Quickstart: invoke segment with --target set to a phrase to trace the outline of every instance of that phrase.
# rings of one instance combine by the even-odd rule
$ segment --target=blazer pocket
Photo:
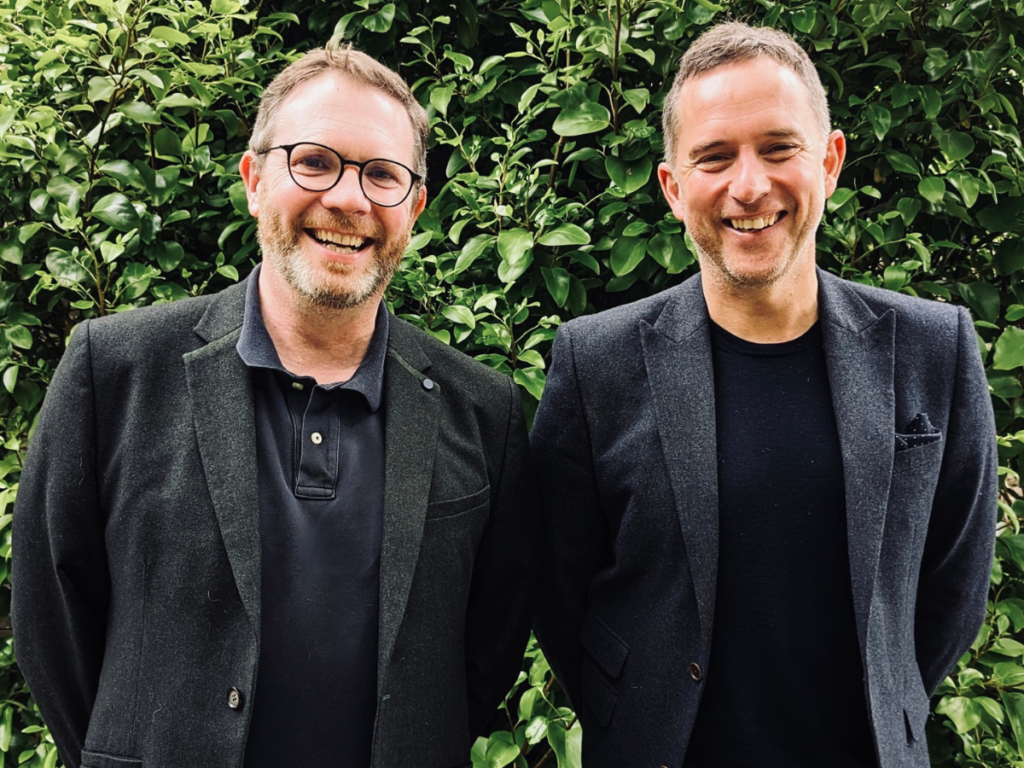
[[[609,626],[594,613],[588,613],[579,638],[588,658],[584,659],[581,684],[584,702],[597,718],[602,727],[608,726],[617,701],[617,695],[611,683],[606,680],[602,673],[613,680],[620,677],[629,653],[629,646]]]
[[[941,435],[937,435],[938,439],[923,445],[896,451],[894,456],[893,473],[916,473],[932,467],[937,467],[941,461],[944,445],[944,441]]]
[[[140,759],[97,752],[83,749],[82,752],[81,768],[142,768],[144,762]]]
[[[453,499],[429,503],[427,510],[427,519],[439,519],[454,516],[478,507],[489,501],[490,497],[490,488],[489,484],[483,488],[469,495]]]

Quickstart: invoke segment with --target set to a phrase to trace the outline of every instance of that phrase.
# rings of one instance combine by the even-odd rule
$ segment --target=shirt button
[[[241,708],[243,704],[243,697],[241,692],[236,688],[233,687],[229,690],[227,702],[229,708],[236,710]]]
[[[291,385],[295,390],[297,390],[302,391],[304,388],[303,384],[299,382],[295,381],[293,381]]]
[[[702,670],[700,666],[696,663],[690,663],[688,667],[689,674],[694,681],[700,682],[703,676]]]
[[[311,440],[314,444],[318,445],[322,443],[323,437],[319,432],[313,432],[311,435]]]

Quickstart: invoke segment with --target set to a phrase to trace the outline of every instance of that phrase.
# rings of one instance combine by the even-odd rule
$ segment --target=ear
[[[425,185],[420,185],[414,197],[411,210],[410,228],[424,209],[427,201],[427,194]]]
[[[846,154],[846,144],[843,132],[835,129],[828,137],[824,161],[825,185],[826,199],[834,192],[838,184],[838,180]]]
[[[671,168],[666,162],[661,162],[658,167],[658,179],[666,199],[672,211],[676,218],[682,221],[684,208],[682,201],[682,191],[678,180]]]
[[[260,179],[260,175],[257,169],[258,161],[256,155],[249,149],[242,156],[239,163],[239,170],[246,190],[248,209],[252,216],[258,218],[259,212],[259,195],[257,189]]]

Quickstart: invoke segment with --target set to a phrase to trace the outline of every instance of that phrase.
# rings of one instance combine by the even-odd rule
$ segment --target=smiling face
[[[672,166],[662,162],[658,176],[673,213],[683,222],[697,247],[703,273],[731,289],[764,288],[814,269],[815,234],[827,197],[834,192],[845,152],[845,141],[840,130],[824,137],[804,86],[794,71],[770,58],[764,57],[722,65],[687,81],[680,94],[676,155]]]
[[[298,299],[310,306],[337,309],[356,307],[379,298],[398,266],[409,241],[412,225],[425,205],[425,190],[417,185],[405,201],[396,207],[383,207],[370,202],[360,188],[358,167],[346,166],[342,177],[330,191],[310,192],[297,185],[289,173],[287,151],[275,149],[259,157],[250,151],[244,155],[239,167],[246,185],[249,212],[258,219],[258,237],[264,256],[264,274],[270,280],[280,279]],[[414,166],[414,133],[407,112],[398,101],[379,91],[336,74],[324,74],[298,85],[282,104],[271,147],[308,141],[330,147],[347,160],[362,161],[380,157],[410,166]]]

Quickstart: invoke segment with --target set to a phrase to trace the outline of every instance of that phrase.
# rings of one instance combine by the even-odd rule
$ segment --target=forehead
[[[341,75],[332,73],[320,75],[297,86],[278,107],[273,143],[277,145],[309,141],[332,147],[344,156],[354,159],[381,157],[398,160],[412,166],[414,159],[414,133],[409,116],[402,104],[382,91]]]
[[[680,156],[684,157],[692,146],[717,141],[730,142],[752,140],[759,136],[786,134],[808,137],[818,130],[817,120],[805,85],[792,69],[768,57],[759,58],[722,65],[686,81],[680,93],[678,119]]]

